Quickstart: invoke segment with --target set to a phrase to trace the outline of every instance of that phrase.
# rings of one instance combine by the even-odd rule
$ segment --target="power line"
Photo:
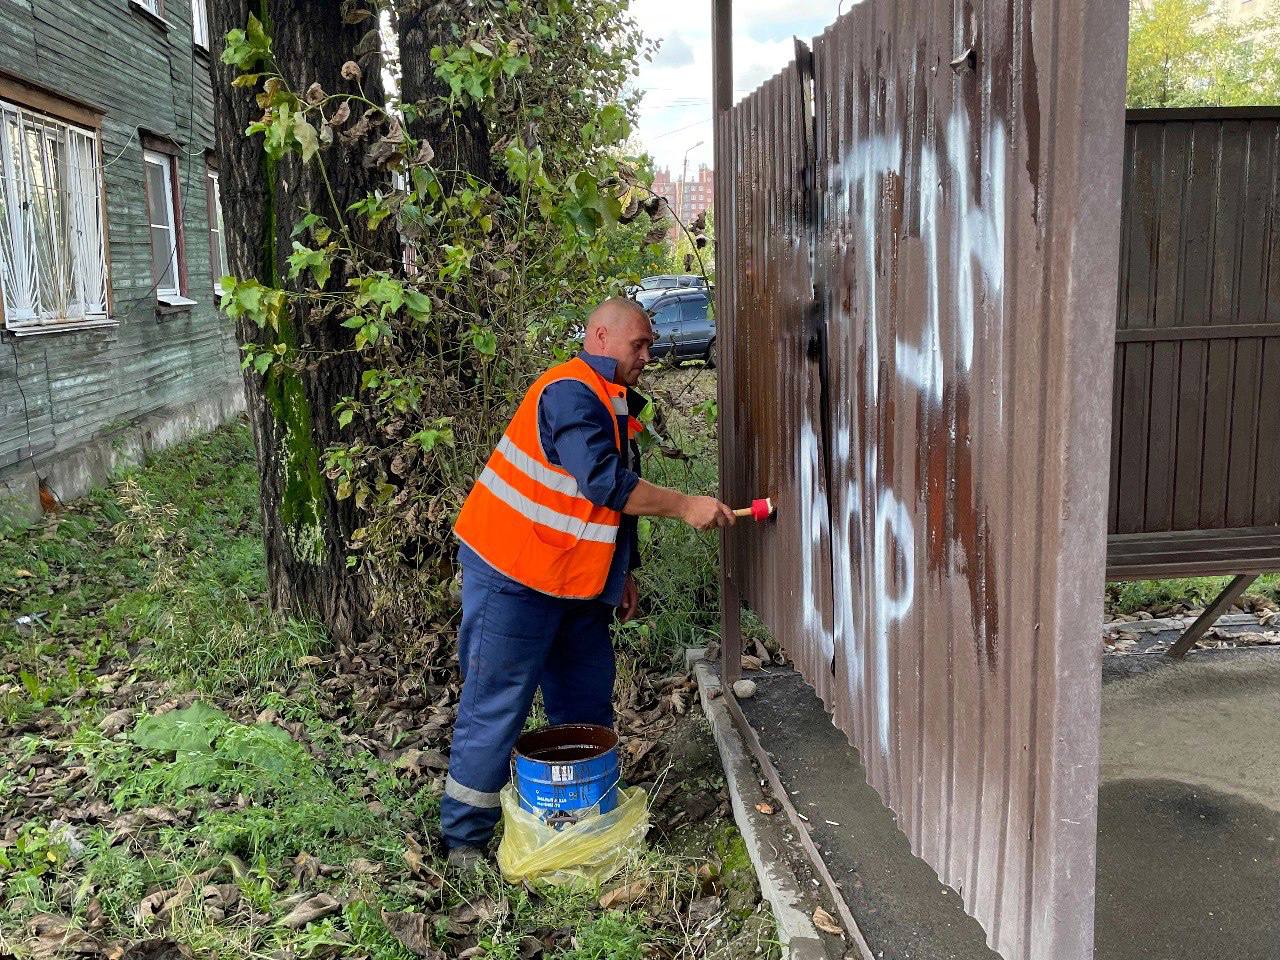
[[[712,121],[712,118],[708,116],[685,126],[656,135],[647,139],[652,140],[659,139],[682,132]]]

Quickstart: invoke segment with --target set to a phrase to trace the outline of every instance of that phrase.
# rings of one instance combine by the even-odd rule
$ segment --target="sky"
[[[687,150],[689,172],[695,171],[700,163],[712,164],[711,88],[712,84],[711,0],[633,0],[630,11],[647,35],[662,42],[652,61],[643,64],[635,87],[643,92],[636,135],[659,167],[668,167],[678,179]],[[733,60],[735,102],[783,68],[793,57],[795,35],[808,43],[837,17],[837,0],[792,0],[786,3],[766,0],[734,0]],[[847,10],[854,0],[844,0],[842,9]]]

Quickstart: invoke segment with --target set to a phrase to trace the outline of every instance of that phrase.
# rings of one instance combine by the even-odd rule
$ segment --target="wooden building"
[[[216,310],[216,286],[225,262],[215,157],[206,0],[0,0],[0,496],[7,501],[0,513],[38,511],[40,485],[61,500],[79,496],[121,464],[139,461],[149,451],[223,422],[244,406],[233,327]]]

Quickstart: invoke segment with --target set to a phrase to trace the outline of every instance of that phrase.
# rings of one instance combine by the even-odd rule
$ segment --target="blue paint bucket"
[[[620,773],[617,734],[607,727],[584,724],[565,724],[543,727],[524,734],[517,740],[513,757],[513,776],[520,805],[524,810],[537,814],[557,828],[576,821],[579,812],[598,804],[600,813],[608,813],[618,804],[617,793]]]

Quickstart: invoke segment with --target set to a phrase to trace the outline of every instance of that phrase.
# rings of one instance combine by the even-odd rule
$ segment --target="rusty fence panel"
[[[718,283],[725,286],[732,322],[726,343],[730,361],[720,374],[732,378],[727,402],[734,433],[729,474],[740,482],[730,487],[736,502],[748,503],[753,496],[772,496],[779,510],[774,522],[761,529],[767,542],[729,536],[735,583],[774,586],[753,591],[749,604],[808,677],[824,678],[830,654],[807,642],[810,637],[832,635],[831,567],[819,402],[819,365],[808,357],[813,320],[810,265],[811,198],[802,181],[813,128],[807,122],[802,78],[794,63],[735,107],[726,158],[736,173],[730,221],[720,228],[723,242],[732,237],[734,270],[718,272]],[[758,149],[759,144],[770,144],[771,154]]]
[[[732,337],[721,382],[723,491],[735,501],[771,494],[780,506],[776,524],[737,526],[727,538],[727,576],[787,650],[862,756],[870,779],[918,853],[956,890],[1007,960],[1081,960],[1091,957],[1100,650],[1089,627],[1100,619],[1105,544],[1106,470],[1119,214],[1126,6],[1119,0],[1036,0],[956,6],[937,0],[863,0],[815,41],[811,51],[717,120],[728,175],[718,176],[722,329]]]
[[[1258,572],[1280,567],[1280,433],[1274,418],[1280,407],[1280,107],[1132,110],[1127,114],[1111,458],[1108,575],[1113,578]]]

